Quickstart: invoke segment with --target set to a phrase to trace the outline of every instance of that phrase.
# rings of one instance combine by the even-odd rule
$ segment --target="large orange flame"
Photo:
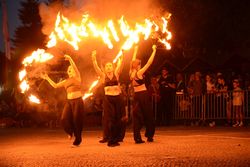
[[[172,36],[170,32],[167,28],[168,24],[168,20],[171,15],[169,14],[166,18],[164,17],[161,18],[161,22],[158,24],[153,20],[149,19],[145,19],[143,23],[136,23],[134,27],[130,26],[128,22],[124,19],[124,15],[118,21],[108,20],[107,25],[101,26],[93,22],[89,17],[89,15],[83,15],[82,21],[78,24],[71,22],[59,12],[55,23],[55,29],[51,33],[49,37],[50,40],[48,42],[47,47],[52,47],[56,45],[58,39],[59,39],[69,44],[76,50],[80,49],[78,45],[82,40],[83,38],[90,37],[98,37],[102,38],[103,42],[107,45],[109,49],[112,49],[114,45],[112,42],[118,42],[124,39],[124,43],[120,49],[129,50],[134,44],[139,42],[140,35],[144,35],[144,40],[147,40],[153,32],[161,31],[162,34],[166,34],[158,37],[159,41],[165,45],[168,45],[167,49],[169,49],[170,44],[169,41]],[[115,23],[116,23],[120,26],[115,27]],[[110,38],[113,37],[114,41]]]
[[[26,57],[23,61],[24,66],[26,66],[32,64],[33,62],[37,62],[42,63],[47,61],[53,58],[53,55],[52,55],[48,53],[46,53],[44,49],[37,49],[36,51],[32,52],[32,54],[31,55]]]

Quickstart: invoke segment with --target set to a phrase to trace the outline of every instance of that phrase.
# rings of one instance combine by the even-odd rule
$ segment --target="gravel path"
[[[23,129],[0,129],[0,167],[10,166],[39,167],[47,167],[64,166],[68,167],[79,166],[155,166],[242,166],[250,166],[250,128],[222,128],[176,127],[161,127],[156,130],[155,143],[134,144],[131,129],[127,130],[126,137],[119,147],[110,148],[105,144],[97,143],[101,138],[102,133],[100,128],[85,129],[83,133],[83,142],[78,148],[71,148],[72,141],[68,140],[64,132],[60,129],[41,129],[37,128]]]

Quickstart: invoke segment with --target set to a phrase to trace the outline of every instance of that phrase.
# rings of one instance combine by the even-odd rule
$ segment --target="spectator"
[[[204,89],[204,85],[202,80],[201,78],[201,74],[198,70],[194,75],[194,80],[190,83],[189,88],[191,90],[192,94],[192,100],[191,98],[192,104],[192,114],[194,115],[193,119],[197,119],[199,120],[195,122],[195,125],[199,125],[199,123],[204,120],[202,120],[203,116],[202,114],[205,114],[202,111],[202,100],[203,100],[201,95],[202,95]]]
[[[164,67],[161,72],[161,76],[158,82],[160,86],[160,95],[161,97],[160,102],[160,106],[159,113],[162,117],[161,124],[165,124],[169,123],[170,119],[172,118],[173,100],[175,92],[175,90],[176,86],[172,77],[169,73],[169,71]]]
[[[211,74],[207,74],[205,80],[206,78],[206,94],[207,92],[206,97],[206,116],[210,118],[210,117],[213,113],[214,109],[213,108],[215,105],[215,98],[214,93],[216,89],[215,88],[215,83],[213,79]],[[213,122],[209,124],[212,127],[216,126],[215,125],[215,121],[213,121]]]
[[[194,74],[191,74],[189,78],[188,84],[187,87],[187,91],[189,95],[192,95],[193,93],[193,88],[194,90],[193,85],[195,84],[193,84],[195,76]]]
[[[203,92],[204,87],[203,82],[201,78],[201,74],[198,70],[197,72],[195,72],[193,84],[193,95],[198,96],[202,94]]]
[[[206,93],[214,93],[215,91],[215,83],[211,75],[209,74],[207,74],[206,77]]]
[[[158,84],[157,79],[156,77],[152,77],[151,80],[151,82],[148,88],[148,90],[152,98],[156,100],[156,102],[158,102],[160,98],[160,94],[159,83]]]
[[[231,99],[229,95],[229,87],[224,78],[222,75],[217,75],[217,94],[215,102],[216,102],[215,104],[216,108],[214,109],[219,111],[214,112],[218,114],[224,112],[224,109],[226,109],[227,121],[226,125],[231,125]],[[210,123],[210,126],[215,126],[215,122],[211,122],[213,123]],[[216,117],[219,115],[213,115]]]
[[[179,72],[176,76],[176,93],[183,94],[186,92],[185,87],[184,78],[183,80],[183,75],[180,73]]]
[[[239,81],[238,79],[234,79],[233,84],[234,89],[233,90],[233,108],[235,113],[236,119],[236,123],[232,126],[234,127],[238,127],[236,126],[242,127],[243,125],[243,110],[244,94],[241,88],[240,87]]]

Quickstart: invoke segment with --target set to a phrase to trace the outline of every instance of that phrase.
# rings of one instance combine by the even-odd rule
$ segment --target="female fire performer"
[[[130,79],[132,83],[132,85],[134,89],[134,96],[133,117],[133,127],[134,139],[136,144],[144,143],[146,142],[142,140],[141,136],[140,131],[143,125],[143,120],[146,128],[145,137],[147,137],[147,142],[153,142],[153,138],[155,131],[154,114],[152,109],[151,100],[144,81],[144,77],[143,75],[152,63],[154,59],[156,51],[156,45],[152,46],[153,51],[150,57],[145,65],[141,69],[141,61],[138,59],[136,59],[136,56],[138,48],[136,45],[132,60],[130,70]]]
[[[101,78],[103,82],[104,88],[104,94],[105,94],[103,103],[104,111],[104,133],[108,133],[103,135],[105,136],[103,137],[107,137],[108,146],[112,147],[116,146],[120,146],[119,141],[120,141],[124,140],[120,138],[121,134],[120,135],[121,130],[122,118],[124,114],[125,109],[121,95],[121,91],[119,81],[119,77],[122,69],[123,63],[123,54],[120,58],[115,69],[114,68],[113,64],[110,62],[106,63],[103,72],[100,68],[97,63],[96,56],[96,51],[92,51],[92,59],[94,68],[97,73]],[[106,127],[107,131],[105,132]]]
[[[67,71],[69,78],[66,79],[58,83],[56,83],[46,74],[42,75],[43,79],[47,80],[52,87],[57,88],[63,87],[66,89],[67,95],[67,101],[65,105],[62,113],[61,118],[62,125],[65,131],[69,136],[70,139],[74,135],[75,139],[73,143],[73,146],[79,146],[82,140],[83,114],[83,104],[81,86],[81,78],[80,73],[71,57],[69,55],[65,55],[65,60],[68,60],[70,64]]]

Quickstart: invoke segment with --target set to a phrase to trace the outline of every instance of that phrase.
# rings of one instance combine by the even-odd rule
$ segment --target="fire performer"
[[[104,88],[104,94],[105,94],[103,103],[104,111],[104,141],[106,136],[108,144],[108,146],[112,147],[121,145],[118,143],[124,139],[119,138],[121,137],[120,133],[122,122],[122,118],[125,113],[125,108],[122,97],[121,96],[121,90],[119,81],[119,77],[123,66],[123,55],[120,57],[118,62],[116,68],[114,68],[113,63],[109,62],[105,64],[104,70],[101,70],[97,63],[96,56],[96,51],[92,51],[92,59],[94,68],[97,73],[101,78],[103,82]]]
[[[83,117],[83,112],[84,106],[82,98],[81,83],[81,78],[80,73],[77,68],[73,60],[69,55],[65,55],[65,60],[68,60],[70,64],[67,71],[69,78],[66,79],[58,83],[55,83],[47,74],[43,74],[41,77],[49,82],[49,83],[52,87],[57,88],[64,87],[67,93],[67,101],[65,105],[62,113],[61,118],[62,125],[65,131],[69,136],[69,138],[72,138],[74,134],[75,139],[73,143],[73,146],[79,146],[82,140]]]
[[[143,75],[153,62],[155,56],[156,50],[156,45],[152,46],[153,51],[150,57],[145,65],[141,69],[141,60],[137,59],[136,58],[138,48],[136,45],[132,60],[130,70],[130,79],[132,83],[132,85],[134,89],[134,95],[133,116],[133,127],[134,139],[136,144],[144,143],[146,142],[142,140],[140,132],[144,122],[146,128],[145,137],[147,137],[147,141],[149,142],[153,142],[153,138],[155,131],[154,114],[151,103],[151,99],[149,94],[145,85],[144,77]]]

